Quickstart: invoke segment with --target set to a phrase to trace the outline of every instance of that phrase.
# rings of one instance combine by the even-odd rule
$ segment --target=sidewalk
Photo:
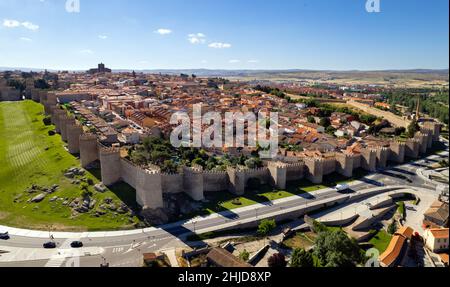
[[[12,262],[35,261],[43,260],[56,261],[61,261],[61,259],[65,259],[69,258],[78,257],[93,256],[103,254],[104,249],[99,247],[89,247],[77,249],[46,249],[28,248],[6,247],[1,247],[2,251],[8,252],[0,254],[0,262]]]

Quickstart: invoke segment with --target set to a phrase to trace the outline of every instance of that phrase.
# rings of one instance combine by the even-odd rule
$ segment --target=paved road
[[[226,223],[238,223],[243,220],[261,217],[262,215],[285,210],[296,207],[301,208],[309,204],[326,199],[332,199],[343,195],[331,189],[326,189],[309,194],[296,196],[270,203],[256,205],[250,208],[243,208],[189,221],[167,225],[145,232],[128,235],[86,238],[82,239],[85,247],[101,247],[105,251],[100,255],[80,257],[80,266],[97,266],[106,261],[112,266],[139,266],[140,254],[147,252],[152,252],[166,248],[171,248],[185,244],[181,239],[187,234],[197,231],[220,226]],[[448,147],[447,151],[438,155],[433,155],[424,160],[409,163],[399,166],[387,168],[352,184],[352,190],[356,192],[382,185],[386,186],[399,185],[430,188],[435,188],[416,175],[415,170],[420,166],[426,164],[426,161],[438,161],[443,158],[448,158]],[[0,250],[8,248],[19,251],[30,250],[42,250],[42,244],[50,239],[12,235],[8,241],[0,241]],[[51,262],[45,260],[10,262],[3,262],[0,254],[0,266],[52,266]],[[71,239],[55,239],[59,247],[65,242],[78,239],[74,238]],[[52,264],[58,266],[65,266],[66,262],[71,260],[59,260]]]

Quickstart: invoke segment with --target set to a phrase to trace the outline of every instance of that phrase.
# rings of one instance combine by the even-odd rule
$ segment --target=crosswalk
[[[113,254],[120,253],[124,251],[124,247],[116,247],[114,248],[113,248],[112,252]]]
[[[46,268],[53,268],[62,267],[63,263],[65,262],[66,258],[60,257],[62,258],[53,258],[48,261],[45,265]]]

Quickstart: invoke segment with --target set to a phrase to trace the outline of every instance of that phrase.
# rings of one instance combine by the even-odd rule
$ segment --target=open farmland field
[[[441,88],[448,87],[449,83],[448,70],[430,70],[382,71],[308,71],[294,70],[292,71],[249,71],[243,72],[238,75],[226,76],[232,80],[261,80],[285,82],[290,81],[297,82],[295,81],[311,84],[324,84],[347,85],[376,85],[400,88]]]
[[[72,179],[67,178],[63,175],[67,169],[80,166],[78,159],[67,152],[64,147],[64,143],[59,135],[49,136],[48,132],[54,129],[54,126],[44,126],[43,106],[31,101],[21,102],[0,102],[0,224],[15,227],[45,230],[83,231],[102,230],[113,230],[131,228],[139,220],[128,213],[119,214],[112,209],[100,210],[103,214],[97,217],[95,215],[106,198],[111,199],[116,206],[120,206],[126,197],[133,198],[135,194],[131,191],[125,195],[120,192],[113,193],[110,189],[103,193],[96,192],[93,186],[98,183],[98,179],[92,174],[79,175]],[[74,213],[69,205],[76,199],[83,199],[81,186],[84,182],[89,182],[88,191],[92,193],[91,202],[95,202],[94,207],[87,213]],[[55,184],[59,186],[54,193],[50,194],[42,191],[29,192],[32,185],[37,186],[43,190],[51,187]],[[30,200],[42,193],[47,195],[40,203],[31,203]]]

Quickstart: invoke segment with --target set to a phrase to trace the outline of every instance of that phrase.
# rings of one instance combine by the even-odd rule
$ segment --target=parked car
[[[43,244],[43,247],[46,249],[52,249],[56,248],[56,243],[54,242],[47,242]]]
[[[351,187],[347,184],[338,184],[334,189],[337,191],[344,191],[349,189]]]
[[[71,247],[74,248],[79,248],[83,247],[83,243],[80,241],[74,241],[71,243]]]

